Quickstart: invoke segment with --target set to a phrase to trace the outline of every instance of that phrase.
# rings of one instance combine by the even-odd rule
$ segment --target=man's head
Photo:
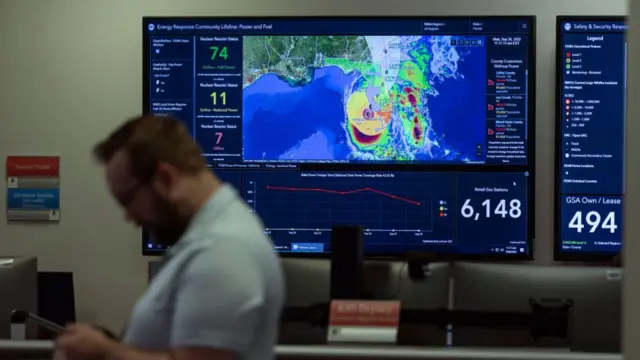
[[[127,219],[147,229],[156,242],[172,245],[180,236],[188,224],[194,212],[193,198],[203,177],[210,176],[199,146],[195,143],[186,127],[178,120],[173,118],[145,115],[128,120],[105,139],[95,146],[94,153],[99,162],[105,165],[107,182],[113,196],[125,210]]]

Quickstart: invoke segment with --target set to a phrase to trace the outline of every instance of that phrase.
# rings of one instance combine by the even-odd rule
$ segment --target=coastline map
[[[485,142],[485,46],[457,48],[452,36],[245,36],[243,40],[243,156],[245,161],[394,161],[451,161],[476,162],[485,160],[477,155],[476,146]]]

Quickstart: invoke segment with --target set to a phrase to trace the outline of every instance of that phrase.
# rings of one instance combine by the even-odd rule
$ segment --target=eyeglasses
[[[135,185],[124,191],[114,195],[114,196],[123,208],[128,208],[138,195],[140,189],[149,184],[155,178],[155,174],[148,179],[149,180],[137,181]]]
[[[140,190],[144,184],[138,183],[136,185],[128,189],[127,190],[115,195],[116,198],[118,202],[122,207],[127,208],[136,198]]]

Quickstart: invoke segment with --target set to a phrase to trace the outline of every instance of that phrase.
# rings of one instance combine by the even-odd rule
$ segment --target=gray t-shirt
[[[232,187],[224,184],[197,214],[181,239],[167,254],[159,271],[134,308],[123,342],[134,347],[152,350],[167,350],[180,347],[200,347],[229,350],[237,354],[239,359],[274,359],[273,349],[277,341],[279,319],[283,305],[285,288],[281,266],[261,223]]]

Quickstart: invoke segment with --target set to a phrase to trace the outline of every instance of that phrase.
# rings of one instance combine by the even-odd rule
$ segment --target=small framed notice
[[[332,300],[330,308],[330,312],[328,328],[328,342],[333,343],[339,342],[356,343],[384,343],[388,344],[397,342],[397,338],[401,306],[399,301],[370,301],[348,300]]]
[[[7,186],[7,220],[14,221],[60,222],[60,158],[53,156],[8,156],[6,164]]]

